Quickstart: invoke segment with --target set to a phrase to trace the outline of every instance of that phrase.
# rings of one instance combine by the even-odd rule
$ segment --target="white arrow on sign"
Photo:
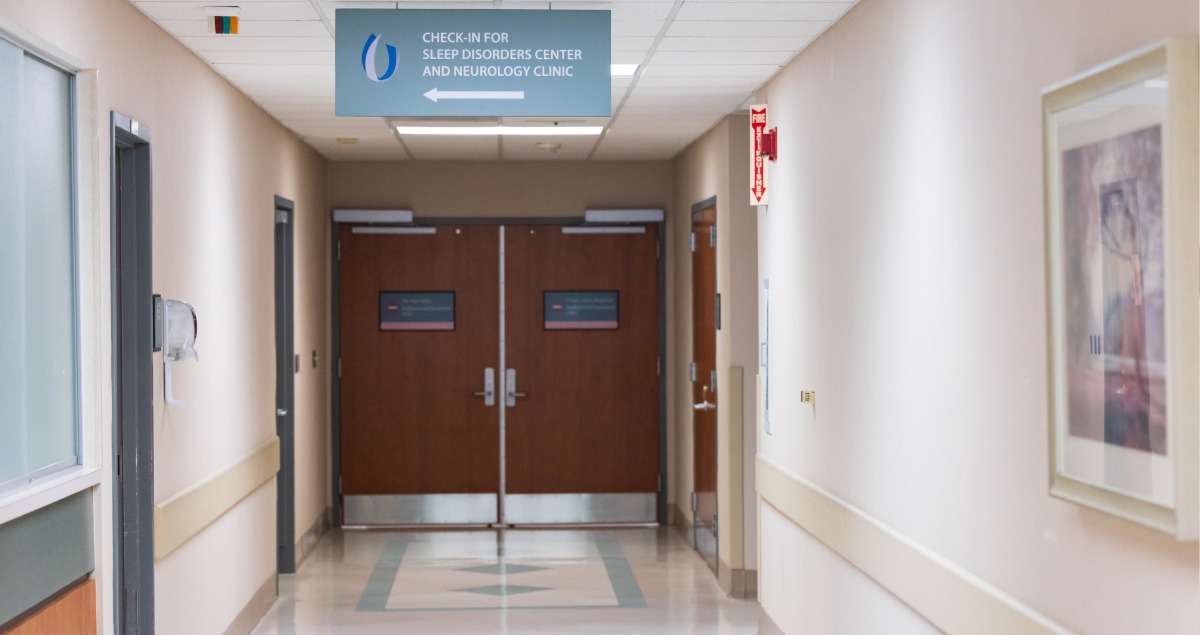
[[[523,100],[525,96],[524,91],[439,91],[436,87],[425,93],[424,96],[432,101],[437,102],[441,99],[470,99]]]

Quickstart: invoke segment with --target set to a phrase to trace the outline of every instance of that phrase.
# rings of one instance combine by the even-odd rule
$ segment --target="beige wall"
[[[63,50],[99,72],[94,116],[100,128],[81,132],[97,142],[95,207],[82,212],[99,229],[100,309],[96,318],[107,326],[110,310],[108,280],[109,110],[117,110],[151,128],[152,142],[155,292],[192,302],[199,314],[198,361],[175,365],[175,391],[188,405],[164,405],[160,365],[155,384],[155,502],[161,502],[235,463],[274,435],[273,195],[294,199],[299,221],[296,228],[296,350],[328,352],[326,307],[327,267],[324,160],[271,118],[125,0],[39,1],[0,0],[0,19]],[[159,562],[156,568],[157,630],[164,633],[210,633],[223,631],[275,570],[275,485],[272,479],[188,543]],[[328,505],[326,373],[304,365],[297,377],[298,481],[297,507],[302,516],[314,517]],[[108,412],[101,412],[105,479],[96,498],[104,502],[97,533],[100,622],[112,630],[111,486],[111,423]],[[297,526],[310,526],[313,518],[300,517]]]
[[[1194,0],[992,1],[864,0],[780,73],[760,94],[780,132],[780,160],[772,166],[771,206],[760,215],[762,276],[771,276],[773,434],[762,439],[762,454],[936,559],[1072,631],[1092,633],[1194,633],[1198,631],[1198,546],[1047,495],[1047,395],[1040,89],[1166,36],[1196,34],[1198,18]],[[933,628],[778,511],[766,509],[762,517],[762,599],[766,612],[787,632],[915,632]],[[817,409],[798,403],[800,389],[817,390]]]
[[[673,345],[674,372],[669,376],[669,420],[675,436],[673,478],[676,505],[685,517],[691,519],[689,503],[694,477],[692,411],[693,396],[689,373],[693,347],[690,212],[693,205],[716,196],[718,227],[717,264],[717,289],[722,298],[721,330],[717,334],[718,389],[727,397],[730,365],[744,367],[742,428],[729,410],[730,400],[718,395],[718,480],[719,556],[726,569],[756,569],[756,517],[753,490],[753,459],[756,449],[755,430],[758,313],[757,300],[757,215],[749,202],[749,121],[746,115],[730,115],[675,158],[675,208],[681,211],[670,226],[672,265],[679,281],[672,290],[669,335]],[[730,451],[740,448],[742,452],[736,456]],[[736,433],[741,443],[731,442]]]
[[[412,209],[417,216],[466,217],[580,217],[588,208],[667,208],[671,201],[671,166],[670,162],[516,161],[469,162],[465,161],[338,162],[329,164],[328,175],[329,205],[335,209]]]

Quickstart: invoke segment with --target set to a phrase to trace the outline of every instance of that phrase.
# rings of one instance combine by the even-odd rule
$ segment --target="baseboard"
[[[274,604],[277,598],[277,576],[273,573],[264,583],[235,618],[228,628],[224,631],[225,635],[247,635],[251,633]]]
[[[678,532],[688,546],[695,550],[694,536],[690,519],[678,506],[672,506],[672,513],[671,524]]]
[[[296,565],[297,571],[304,562],[315,549],[321,539],[331,526],[332,516],[332,508],[327,508],[318,518],[308,530],[301,536],[296,545],[297,560]]]
[[[757,570],[731,569],[722,559],[718,564],[718,573],[717,577],[718,585],[726,595],[734,599],[753,600],[757,599]]]
[[[1007,635],[1025,634],[1036,635],[1059,634],[1068,631],[1013,597],[903,535],[817,485],[759,455],[757,466],[757,489],[763,501],[862,571],[944,632]]]

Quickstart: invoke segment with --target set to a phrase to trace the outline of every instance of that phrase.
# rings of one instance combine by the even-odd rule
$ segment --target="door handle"
[[[713,403],[708,402],[707,398],[708,390],[708,386],[703,386],[702,391],[702,402],[693,405],[693,409],[696,411],[702,411],[715,410],[717,406]]]
[[[289,411],[285,409],[277,409],[276,414],[276,415],[281,417],[283,416],[287,416]]]
[[[524,398],[528,395],[522,392],[518,392],[516,388],[516,370],[511,368],[506,370],[506,407],[515,407],[517,398]]]
[[[484,375],[484,390],[473,392],[474,396],[480,396],[484,397],[485,405],[489,407],[495,405],[495,368],[486,368]]]

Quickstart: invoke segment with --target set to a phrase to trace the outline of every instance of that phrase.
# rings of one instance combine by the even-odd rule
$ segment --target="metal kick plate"
[[[505,519],[507,523],[518,525],[525,524],[598,523],[656,523],[656,494],[643,494],[509,494],[505,496]]]
[[[497,494],[487,494],[376,495],[353,495],[344,497],[344,525],[416,525],[420,524],[471,525],[495,524],[498,520]]]

